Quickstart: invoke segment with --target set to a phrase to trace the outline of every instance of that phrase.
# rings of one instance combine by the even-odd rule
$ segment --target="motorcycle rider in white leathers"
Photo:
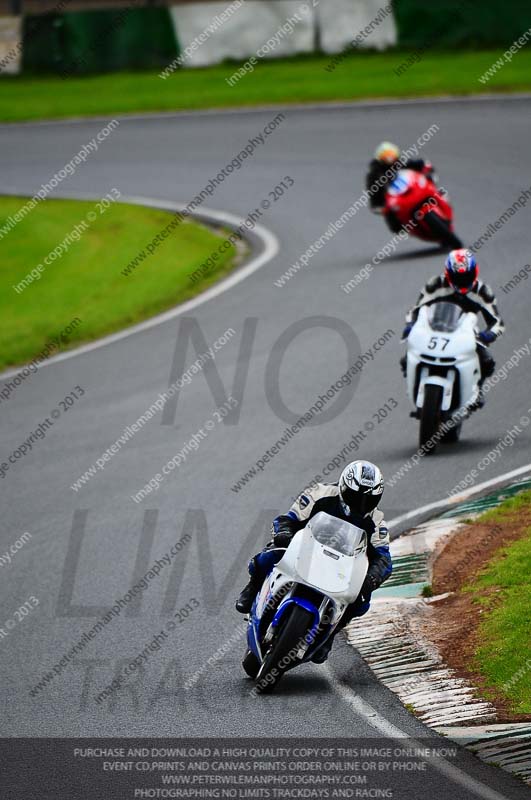
[[[339,482],[328,484],[320,483],[299,495],[288,512],[275,518],[272,525],[272,538],[263,550],[251,559],[249,566],[250,580],[237,599],[236,608],[240,613],[249,613],[265,578],[282,557],[295,533],[303,528],[314,515],[321,511],[357,526],[367,533],[368,546],[367,553],[369,564],[367,574],[358,598],[347,607],[336,631],[342,628],[354,618],[364,615],[369,610],[371,594],[388,578],[392,571],[392,564],[389,546],[389,532],[382,512],[377,509],[384,489],[383,478],[380,469],[370,462],[359,460],[348,464],[341,474]],[[322,664],[329,655],[333,638],[331,636],[315,654],[312,661]]]

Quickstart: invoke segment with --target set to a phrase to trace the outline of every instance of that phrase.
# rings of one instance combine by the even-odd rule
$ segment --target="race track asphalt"
[[[279,238],[279,255],[233,288],[186,314],[210,345],[230,327],[236,332],[215,357],[221,385],[210,367],[193,377],[173,405],[146,426],[77,493],[69,487],[169,385],[174,353],[183,354],[183,320],[179,317],[111,344],[46,366],[24,381],[1,406],[3,461],[78,384],[86,393],[2,479],[1,553],[26,530],[32,538],[1,571],[0,602],[6,619],[32,595],[40,605],[0,642],[0,735],[5,736],[376,736],[367,716],[357,713],[335,692],[323,667],[306,667],[288,676],[275,696],[253,700],[240,667],[243,639],[205,670],[203,666],[243,623],[233,608],[236,593],[245,580],[247,560],[265,540],[271,518],[335,456],[356,432],[370,428],[358,451],[392,475],[417,449],[417,422],[412,421],[398,364],[403,317],[425,280],[442,269],[443,256],[419,241],[405,241],[348,295],[341,289],[391,237],[381,220],[362,209],[281,289],[273,283],[362,192],[365,166],[377,141],[389,137],[407,148],[435,123],[439,128],[421,152],[433,162],[454,203],[458,234],[471,243],[529,187],[529,99],[403,103],[284,110],[284,122],[216,189],[205,205],[244,217],[269,197],[271,204],[259,221]],[[265,110],[125,118],[94,155],[61,185],[61,193],[104,195],[114,186],[124,194],[188,203],[279,111]],[[461,442],[424,461],[386,491],[383,502],[388,519],[446,495],[529,409],[529,361],[525,359],[489,394],[486,408],[465,424]],[[108,122],[97,120],[0,127],[0,161],[5,191],[32,194]],[[499,366],[529,339],[529,282],[506,294],[500,288],[529,261],[529,209],[520,209],[478,252],[483,278],[496,290],[508,332],[493,349]],[[356,340],[364,353],[389,329],[395,333],[365,366],[347,404],[300,432],[238,493],[230,489],[281,436],[290,419],[299,416],[348,369]],[[336,677],[408,735],[422,737],[427,732],[372,675],[343,640],[335,647],[330,665]],[[105,627],[35,698],[28,692],[131,585],[187,531],[192,539],[130,609]],[[141,674],[101,706],[93,699],[192,597],[200,604],[148,660]],[[195,452],[140,504],[130,499],[214,414],[224,391],[239,401],[237,416],[214,424]],[[529,462],[529,428],[480,475],[484,480]],[[474,796],[433,772],[420,784],[411,777],[407,796],[464,797]],[[516,782],[466,755],[467,771],[508,797],[525,796]],[[287,175],[295,182],[276,202],[268,194]],[[379,423],[373,415],[389,401],[399,404]],[[182,689],[185,680],[203,668],[193,689]],[[66,308],[58,332],[71,320]],[[190,346],[186,366],[197,358]],[[138,269],[156,269],[149,260]]]

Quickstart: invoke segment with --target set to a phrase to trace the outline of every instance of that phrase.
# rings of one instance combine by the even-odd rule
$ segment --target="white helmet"
[[[347,465],[341,474],[339,481],[339,494],[342,501],[353,514],[359,514],[365,516],[373,511],[378,505],[382,496],[384,488],[383,476],[379,468],[371,462],[358,460]]]
[[[390,166],[397,162],[400,157],[400,150],[398,146],[388,141],[383,141],[376,149],[374,153],[374,158],[379,161]]]

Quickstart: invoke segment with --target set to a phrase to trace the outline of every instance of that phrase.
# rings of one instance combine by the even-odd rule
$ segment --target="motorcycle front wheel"
[[[432,454],[435,450],[435,446],[437,442],[437,435],[441,422],[442,387],[437,385],[429,384],[425,388],[424,403],[420,413],[420,420],[419,443],[420,448],[424,448],[429,441],[434,441],[434,446],[430,448],[425,449],[425,455]]]
[[[294,603],[286,612],[281,624],[281,629],[265,657],[263,664],[255,679],[255,686],[257,693],[262,694],[271,693],[278,684],[285,672],[297,662],[297,652],[312,628],[314,620],[313,614]]]

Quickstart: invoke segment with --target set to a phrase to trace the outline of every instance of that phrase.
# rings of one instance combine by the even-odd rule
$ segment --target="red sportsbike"
[[[390,227],[398,230],[397,221],[412,235],[427,241],[438,242],[442,245],[451,249],[459,249],[464,245],[454,232],[452,208],[441,191],[429,176],[410,169],[401,169],[387,190],[383,214],[391,221]]]

